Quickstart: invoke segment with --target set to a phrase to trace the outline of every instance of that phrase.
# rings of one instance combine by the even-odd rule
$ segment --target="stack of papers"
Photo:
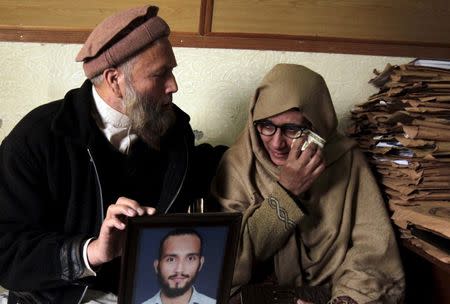
[[[432,244],[435,249],[437,243],[446,245],[438,247],[436,256],[446,263],[450,263],[450,253],[448,248],[450,240],[450,61],[416,60],[405,65],[395,66],[388,64],[382,72],[374,71],[376,76],[368,82],[379,88],[379,92],[369,97],[367,101],[354,107],[351,114],[352,123],[347,133],[357,141],[373,167],[379,181],[383,193],[393,213],[392,219],[402,232],[404,237],[411,237],[422,241],[429,232],[434,233],[440,241]]]
[[[416,61],[408,64],[397,66],[392,66],[388,64],[383,72],[373,71],[377,76],[368,82],[379,88],[379,92],[369,97],[367,102],[355,106],[352,112],[352,124],[348,131],[349,135],[355,138],[374,166],[379,176],[382,187],[390,205],[413,205],[423,201],[436,202],[446,201],[450,203],[450,69],[416,65]],[[442,66],[446,66],[442,61],[438,61]],[[450,68],[450,61],[446,65]]]

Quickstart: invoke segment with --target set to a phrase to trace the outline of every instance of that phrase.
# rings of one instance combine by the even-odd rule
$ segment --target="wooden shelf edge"
[[[423,250],[423,249],[418,247],[413,244],[407,239],[401,239],[401,245],[406,248],[413,252],[422,257],[442,270],[449,274],[450,274],[450,264],[447,264],[430,255]]]
[[[190,33],[172,32],[170,38],[174,47],[214,48],[289,51],[332,53],[367,55],[409,57],[431,58],[442,59],[450,59],[450,45],[444,45],[410,44],[399,42],[389,42],[348,40],[335,38],[331,39],[323,39],[305,38],[281,36],[277,37],[269,36],[256,36],[252,37],[251,35],[239,36],[211,34],[203,35],[196,33]],[[86,30],[69,30],[6,28],[0,28],[0,41],[31,42],[56,43],[77,43],[82,44],[88,36],[90,31]]]

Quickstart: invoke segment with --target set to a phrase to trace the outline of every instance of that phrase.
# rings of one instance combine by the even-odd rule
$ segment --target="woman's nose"
[[[277,129],[275,133],[273,134],[271,142],[272,146],[277,149],[281,149],[284,148],[285,144],[285,139],[281,132],[281,129]]]

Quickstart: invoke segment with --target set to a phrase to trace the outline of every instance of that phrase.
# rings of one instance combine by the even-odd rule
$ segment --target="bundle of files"
[[[399,66],[388,65],[382,73],[374,72],[378,75],[369,82],[380,89],[378,93],[370,96],[367,102],[355,106],[352,112],[352,125],[348,131],[349,135],[355,138],[374,166],[380,177],[381,184],[390,204],[409,205],[421,201],[446,201],[450,203],[450,69],[433,68],[418,65],[415,62]]]
[[[398,66],[387,65],[383,72],[374,71],[376,76],[368,82],[379,88],[379,92],[369,97],[367,101],[354,107],[351,113],[352,122],[347,134],[354,138],[365,153],[374,170],[390,209],[394,212],[393,219],[398,226],[414,225],[414,217],[420,214],[438,215],[447,225],[445,229],[450,240],[450,61],[439,61],[416,60],[410,63]],[[409,218],[403,217],[407,213]]]

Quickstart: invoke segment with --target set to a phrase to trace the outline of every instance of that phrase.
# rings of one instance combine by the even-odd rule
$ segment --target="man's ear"
[[[122,72],[121,72],[116,68],[108,68],[103,71],[103,74],[105,81],[106,84],[110,90],[117,98],[121,99],[123,96],[121,89],[120,84],[121,81],[124,76]]]
[[[155,259],[153,263],[154,268],[156,275],[158,272],[159,260]]]
[[[200,271],[201,270],[204,263],[204,256],[201,256],[200,261],[200,265],[198,271]]]

